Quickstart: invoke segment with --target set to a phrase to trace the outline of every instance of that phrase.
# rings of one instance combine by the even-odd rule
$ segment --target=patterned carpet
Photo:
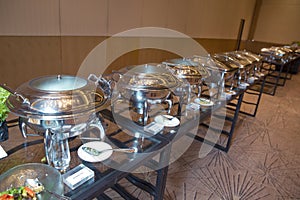
[[[214,199],[235,200],[241,199],[245,200],[264,199],[268,200],[281,199],[300,199],[300,89],[300,74],[292,76],[292,80],[287,81],[285,86],[277,88],[275,96],[263,94],[256,118],[240,114],[236,127],[232,144],[228,153],[214,149],[205,157],[200,159],[198,155],[202,143],[195,141],[186,153],[178,160],[174,163],[170,165],[165,196],[166,200]]]

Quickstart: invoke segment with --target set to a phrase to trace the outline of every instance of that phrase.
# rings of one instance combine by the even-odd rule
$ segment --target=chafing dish
[[[2,85],[5,89],[9,90],[11,94],[7,100],[6,103],[10,111],[19,117],[19,123],[21,131],[24,137],[28,135],[43,135],[45,138],[46,157],[49,149],[49,143],[53,134],[57,134],[61,141],[81,134],[88,129],[94,127],[99,128],[101,140],[104,136],[104,131],[100,121],[96,114],[105,107],[108,99],[108,97],[99,85],[99,82],[106,83],[101,78],[97,78],[98,83],[93,82],[88,79],[74,76],[64,75],[50,75],[36,78],[24,83],[14,91],[6,86]],[[34,133],[30,134],[28,132],[28,128],[32,129]]]
[[[265,75],[264,74],[260,72],[262,64],[262,56],[245,50],[241,51],[235,51],[235,53],[245,57],[251,62],[251,66],[247,69],[248,76],[248,80],[252,80],[251,79],[252,76],[255,80],[256,79],[260,77]]]
[[[270,62],[278,64],[284,64],[289,61],[289,55],[291,52],[291,50],[287,48],[279,47],[271,46],[273,47],[267,48],[262,48],[261,51],[261,55],[263,56],[263,60],[267,62]]]
[[[244,75],[244,83],[242,84],[248,84],[247,82],[251,80],[253,79],[251,78],[257,79],[257,77],[260,77],[264,75],[260,72],[261,62],[261,57],[245,51],[234,51],[225,53],[234,59],[242,65],[241,68],[240,73]]]
[[[246,60],[240,56],[238,56],[233,53],[228,52],[226,53],[215,54],[214,57],[215,58],[226,65],[232,68],[238,70],[235,72],[235,76],[234,80],[238,80],[237,81],[236,85],[237,87],[242,84],[242,78],[244,75],[244,80],[246,83],[247,79],[247,69],[248,69],[250,64],[249,60]],[[233,84],[232,83],[231,88],[233,88]]]
[[[242,51],[235,51],[236,53],[246,56],[252,63],[257,62],[261,62],[262,58],[262,56],[245,50]]]
[[[236,51],[232,51],[234,52],[229,52],[223,53],[230,57],[237,62],[238,62],[245,68],[249,67],[252,63],[252,60],[250,59],[246,56]]]
[[[8,108],[15,114],[22,117],[41,120],[51,120],[68,119],[84,115],[92,112],[99,111],[106,102],[106,97],[101,89],[95,86],[95,83],[80,77],[65,75],[60,75],[56,76],[46,76],[37,78],[29,81],[23,84],[14,91],[12,93],[7,101]]]
[[[238,66],[233,66],[226,64],[222,62],[221,63],[222,59],[218,59],[217,57],[208,55],[206,56],[195,56],[193,57],[193,61],[197,62],[204,67],[208,69],[211,75],[207,78],[205,80],[205,84],[209,86],[211,91],[212,90],[217,87],[217,92],[214,94],[210,94],[210,96],[216,96],[216,98],[221,98],[225,91],[225,83],[230,83],[231,86],[233,83],[234,77],[238,69]]]
[[[135,121],[142,125],[146,125],[148,120],[148,115],[149,109],[151,105],[155,104],[168,103],[168,112],[169,114],[172,107],[172,103],[171,94],[180,94],[180,89],[183,81],[177,78],[165,65],[161,64],[144,64],[146,65],[131,66],[114,73],[118,76],[113,77],[114,81],[116,82],[113,94],[113,99],[129,101],[130,109],[136,113],[142,116]],[[113,106],[119,101],[113,101]]]
[[[201,87],[204,79],[208,78],[210,75],[210,71],[209,73],[208,69],[201,65],[197,62],[195,62],[188,58],[176,58],[178,59],[174,59],[163,62],[163,64],[165,64],[170,67],[174,74],[179,78],[181,78],[187,80],[193,88],[197,88],[197,91],[199,97],[201,93]]]

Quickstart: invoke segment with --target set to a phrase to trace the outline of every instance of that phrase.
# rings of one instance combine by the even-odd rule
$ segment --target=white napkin
[[[4,158],[4,157],[8,156],[4,149],[3,149],[1,145],[0,146],[0,159]]]

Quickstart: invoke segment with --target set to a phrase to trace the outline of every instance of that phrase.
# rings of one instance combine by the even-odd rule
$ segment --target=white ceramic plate
[[[233,90],[226,90],[225,94],[226,92],[226,95],[236,95],[236,92]]]
[[[111,145],[110,145],[107,143],[99,141],[94,141],[86,143],[79,147],[78,152],[77,152],[79,157],[83,160],[89,162],[100,162],[107,159],[112,155],[113,151],[106,151],[97,156],[94,156],[86,152],[81,148],[84,147],[90,147],[95,149],[99,151],[107,149],[112,149]]]
[[[193,101],[196,103],[201,105],[202,106],[213,106],[214,105],[213,101],[210,100],[205,98],[197,98]]]
[[[170,115],[159,115],[155,117],[154,120],[157,123],[161,124],[166,127],[175,127],[179,125],[180,123],[179,119]]]

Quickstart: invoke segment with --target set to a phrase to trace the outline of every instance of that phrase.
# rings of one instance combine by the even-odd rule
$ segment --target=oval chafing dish
[[[223,74],[231,74],[235,72],[238,68],[239,67],[233,67],[225,64],[218,59],[209,55],[207,56],[195,56],[193,57],[193,61],[197,62],[202,66],[208,69],[211,75],[212,70],[213,71],[217,71]]]
[[[288,53],[290,52],[285,51],[279,47],[271,46],[273,47],[267,48],[262,48],[261,51],[261,55],[263,56],[263,60],[267,62],[271,62],[275,63],[282,64],[286,62],[286,58],[288,57]]]
[[[261,62],[262,58],[262,56],[245,50],[242,51],[235,51],[236,53],[246,56],[252,63],[255,62]]]
[[[216,54],[212,56],[217,60],[221,62],[227,66],[233,69],[234,70],[243,69],[245,66],[246,65],[240,62],[235,58],[229,54],[227,53],[218,53],[220,54]]]
[[[221,98],[223,93],[224,93],[226,83],[229,82],[230,85],[232,85],[234,76],[238,70],[240,68],[239,67],[235,65],[233,66],[222,62],[221,63],[222,59],[219,59],[214,56],[206,55],[208,56],[194,56],[193,59],[194,61],[199,63],[210,71],[211,75],[211,76],[206,79],[205,78],[205,83],[211,88],[215,88],[217,85],[217,91],[215,95],[211,94],[209,95],[212,96],[216,96],[217,99]]]
[[[241,51],[235,51],[234,53],[238,55],[242,56],[248,59],[251,63],[247,69],[248,78],[250,76],[254,78],[255,80],[258,76],[258,78],[265,75],[259,70],[261,70],[262,62],[262,56],[245,50]]]
[[[236,61],[234,62],[238,62],[246,68],[246,67],[251,66],[253,61],[246,56],[236,51],[232,51],[234,52],[226,52],[225,54],[232,58],[234,60]]]
[[[244,61],[242,62],[240,61],[244,59],[237,59],[233,54],[229,53],[222,53],[218,54],[215,54],[214,57],[216,59],[223,63],[229,67],[231,67],[236,70],[234,79],[237,79],[237,86],[241,84],[242,78],[243,74],[244,75],[244,79],[247,80],[247,68],[249,65],[248,61]],[[233,87],[232,85],[231,88]],[[233,85],[233,82],[232,83]]]

